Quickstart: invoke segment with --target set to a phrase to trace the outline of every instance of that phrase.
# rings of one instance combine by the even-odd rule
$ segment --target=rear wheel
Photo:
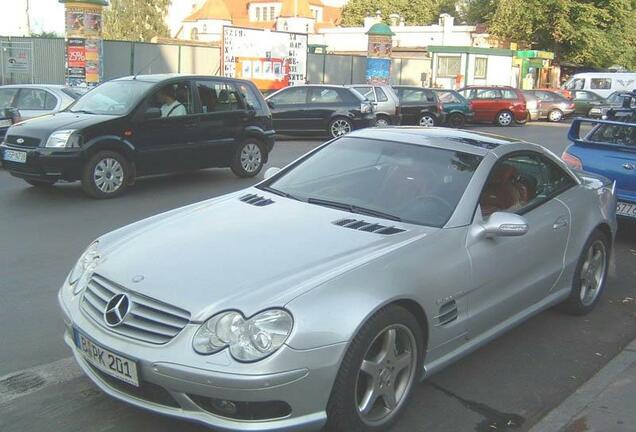
[[[573,280],[573,284],[571,293],[569,297],[560,307],[566,312],[575,315],[584,315],[590,312],[596,304],[605,287],[609,265],[610,245],[610,241],[605,234],[597,229],[589,238],[584,247],[578,262]]]
[[[563,112],[558,109],[553,109],[548,113],[548,117],[547,117],[550,122],[560,122],[563,118]]]
[[[496,118],[496,122],[499,126],[504,127],[506,127],[511,125],[514,119],[512,112],[508,111],[501,111],[503,112],[498,113]]]
[[[343,117],[339,117],[331,121],[329,125],[329,132],[332,137],[335,138],[345,135],[349,133],[353,130],[353,126],[350,120]]]
[[[329,429],[335,432],[378,432],[387,430],[396,420],[405,407],[421,368],[424,349],[422,331],[415,317],[407,310],[398,306],[388,306],[377,313],[365,323],[351,343],[343,360],[334,385],[327,408]]]
[[[54,180],[25,179],[25,183],[26,182],[32,186],[39,188],[48,188],[52,186],[57,182]]]
[[[383,115],[379,115],[377,118],[376,122],[376,126],[379,127],[386,127],[391,125],[391,122],[389,118]]]
[[[238,147],[231,165],[231,169],[237,177],[247,178],[256,176],[262,169],[264,162],[264,155],[261,144],[258,140],[249,139],[245,141]]]
[[[82,186],[85,192],[91,197],[101,199],[111,198],[120,195],[125,189],[130,180],[131,171],[130,164],[122,154],[112,151],[100,151],[91,157],[85,166],[82,177]]]
[[[462,128],[465,124],[466,120],[464,115],[460,113],[453,113],[449,115],[448,120],[448,125],[453,128]]]
[[[418,125],[424,127],[432,127],[436,125],[436,117],[431,114],[426,113],[421,116],[418,122]]]

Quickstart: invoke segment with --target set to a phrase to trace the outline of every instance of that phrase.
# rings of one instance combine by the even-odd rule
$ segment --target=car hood
[[[11,127],[8,134],[34,138],[38,138],[43,141],[53,132],[57,130],[72,129],[82,129],[117,117],[116,116],[104,115],[95,115],[79,113],[63,112],[42,116],[21,122]]]
[[[438,229],[397,223],[304,203],[253,189],[171,212],[168,216],[139,222],[119,235],[115,231],[113,239],[105,238],[100,265],[96,270],[100,275],[130,290],[190,311],[193,321],[201,321],[222,310],[238,309],[249,316],[267,307],[283,306],[297,296],[334,277],[404,245],[430,234]],[[343,218],[353,218],[403,228],[405,232],[389,235],[376,234],[338,226],[331,223]],[[247,193],[256,193],[273,200],[272,204],[260,207],[243,202],[239,198]]]

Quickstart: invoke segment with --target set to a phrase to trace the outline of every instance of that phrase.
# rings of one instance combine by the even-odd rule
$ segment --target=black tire
[[[53,186],[56,182],[56,180],[49,180],[29,179],[25,179],[25,182],[32,186],[39,188],[49,188]]]
[[[573,315],[585,315],[592,311],[605,289],[609,269],[610,255],[611,251],[609,238],[599,229],[595,230],[587,241],[582,251],[573,277],[572,288],[570,295],[560,306],[560,310]],[[604,265],[602,274],[599,278],[600,284],[594,296],[591,300],[584,301],[584,279],[582,274],[588,258],[588,254],[592,247],[602,245],[604,252],[602,264]]]
[[[424,113],[419,117],[418,122],[418,126],[425,127],[432,127],[437,125],[437,118],[435,115],[428,113]]]
[[[262,169],[265,158],[265,152],[262,143],[255,139],[246,139],[237,148],[232,160],[230,167],[233,173],[237,176],[243,178],[248,178],[256,176]]]
[[[379,127],[386,127],[392,125],[391,120],[388,116],[384,115],[378,115],[376,121],[376,126]]]
[[[557,109],[553,109],[548,113],[547,120],[550,122],[559,122],[563,120],[563,113],[561,110]]]
[[[528,112],[525,118],[526,119],[520,120],[515,120],[516,123],[520,125],[525,125],[529,120],[530,122],[530,113]]]
[[[337,138],[338,137],[343,136],[353,131],[353,125],[350,119],[343,117],[335,117],[329,124],[328,131],[329,135],[333,138]]]
[[[451,113],[448,118],[447,122],[450,127],[455,128],[463,128],[466,122],[466,119],[464,115],[460,113]]]
[[[85,165],[83,171],[81,181],[84,192],[91,197],[98,199],[108,199],[121,195],[131,182],[131,164],[123,154],[114,151],[106,150],[104,151],[99,151],[92,156]],[[104,183],[100,183],[98,171],[108,178],[108,171],[100,170],[96,167],[106,167],[111,163],[111,175],[113,188],[109,190],[109,188],[104,186]],[[117,164],[111,162],[115,160]]]
[[[495,121],[498,126],[503,127],[507,127],[512,125],[514,121],[514,116],[512,112],[508,110],[503,110],[497,114],[496,119]]]
[[[397,305],[390,305],[380,310],[365,323],[354,338],[349,346],[342,362],[331,393],[327,408],[328,419],[327,428],[330,432],[377,432],[386,431],[397,420],[407,404],[411,393],[420,376],[425,346],[423,333],[416,318],[407,310]],[[359,376],[363,361],[368,352],[376,342],[378,336],[391,326],[399,326],[401,330],[408,329],[413,336],[416,349],[413,375],[409,375],[409,382],[399,400],[395,409],[382,424],[370,424],[362,419],[357,404],[358,397],[357,388]],[[378,373],[378,378],[383,375]]]

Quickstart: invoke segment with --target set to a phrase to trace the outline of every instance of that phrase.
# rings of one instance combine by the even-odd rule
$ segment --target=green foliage
[[[167,10],[172,0],[110,0],[110,7],[106,8],[104,12],[104,26],[103,35],[104,39],[117,40],[142,41],[149,41],[155,37],[169,37],[169,31],[166,21]]]
[[[63,36],[53,31],[41,31],[43,32],[35,33],[31,32],[30,36],[34,38],[59,38],[63,37]]]
[[[403,17],[407,25],[427,25],[436,21],[442,8],[448,8],[449,1],[441,0],[350,0],[343,9],[342,20],[344,26],[362,26],[365,16],[375,16],[377,10],[381,11],[384,21],[389,24],[389,15],[396,13]]]

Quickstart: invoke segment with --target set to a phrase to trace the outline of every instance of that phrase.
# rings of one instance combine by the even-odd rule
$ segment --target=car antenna
[[[151,60],[151,61],[146,64],[141,68],[135,72],[133,76],[133,80],[136,80],[137,76],[143,71],[145,70],[160,57],[161,53],[158,53],[158,54],[154,56]]]

